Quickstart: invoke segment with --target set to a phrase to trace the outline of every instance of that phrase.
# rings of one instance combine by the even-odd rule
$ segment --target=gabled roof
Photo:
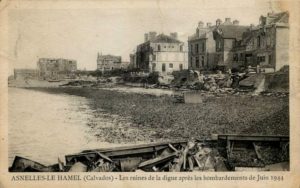
[[[223,38],[227,38],[241,40],[244,32],[250,27],[248,26],[232,25],[219,25],[215,30],[215,32],[219,33]]]
[[[159,35],[155,37],[155,38],[150,41],[150,42],[157,43],[182,43],[182,42],[172,37],[168,36],[164,34],[159,34]]]

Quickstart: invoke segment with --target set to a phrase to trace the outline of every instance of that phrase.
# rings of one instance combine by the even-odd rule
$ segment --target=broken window
[[[165,72],[166,70],[166,64],[164,62],[162,65],[162,72]]]
[[[199,68],[200,66],[199,61],[199,57],[196,57],[196,68]]]
[[[261,45],[261,37],[259,36],[258,35],[257,42],[258,47],[262,46]]]
[[[201,56],[201,59],[202,67],[204,67],[204,56]]]

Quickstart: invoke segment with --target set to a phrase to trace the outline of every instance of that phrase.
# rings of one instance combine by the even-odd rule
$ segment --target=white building
[[[150,72],[171,73],[175,71],[186,69],[189,67],[187,61],[188,59],[187,54],[184,50],[184,43],[178,40],[177,39],[177,33],[172,33],[168,36],[164,34],[161,34],[156,36],[156,32],[150,32],[149,34],[145,34],[145,42],[141,44],[137,47],[136,60],[137,68],[143,71]]]

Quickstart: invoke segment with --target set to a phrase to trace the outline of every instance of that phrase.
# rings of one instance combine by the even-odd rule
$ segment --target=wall
[[[137,68],[143,71],[149,71],[149,65],[150,67],[149,61],[150,61],[149,57],[151,52],[150,46],[150,42],[146,42],[146,43],[141,44],[137,46],[136,59],[136,68]]]
[[[180,70],[180,64],[182,64],[182,69],[187,69],[188,65],[187,64],[187,53],[185,52],[154,52],[155,59],[153,56],[150,56],[150,63],[149,67],[151,71],[154,71],[163,72],[162,69],[162,65],[165,64],[166,70],[165,72],[172,72],[178,70]],[[155,62],[155,70],[153,70],[153,65]],[[173,67],[168,66],[172,63]]]
[[[281,69],[284,65],[289,65],[289,28],[285,27],[278,27],[276,30],[276,53],[275,51],[276,56],[276,60],[275,71],[277,71]]]

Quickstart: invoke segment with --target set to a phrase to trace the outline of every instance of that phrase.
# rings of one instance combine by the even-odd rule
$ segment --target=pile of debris
[[[288,148],[288,136],[283,136],[279,137],[273,136],[268,136],[264,137],[260,136],[253,136],[249,137],[234,135],[218,135],[214,138],[198,140],[192,139],[186,142],[182,141],[147,144],[135,146],[128,146],[106,149],[86,150],[79,153],[65,156],[66,165],[59,159],[57,164],[46,166],[28,159],[16,156],[12,166],[9,170],[12,172],[132,172],[136,171],[155,172],[208,171],[229,171],[241,167],[245,168],[250,167],[258,167],[264,169],[264,164],[270,164],[279,163],[283,161],[288,161],[288,150],[283,149],[282,154],[283,158],[278,158],[271,157],[272,161],[265,161],[272,156],[277,155],[279,150],[269,149],[273,148],[274,144],[267,149],[263,149],[263,145],[255,146],[252,150],[248,151],[248,147],[241,147],[241,143],[274,142],[277,148],[279,142],[286,149]]]

